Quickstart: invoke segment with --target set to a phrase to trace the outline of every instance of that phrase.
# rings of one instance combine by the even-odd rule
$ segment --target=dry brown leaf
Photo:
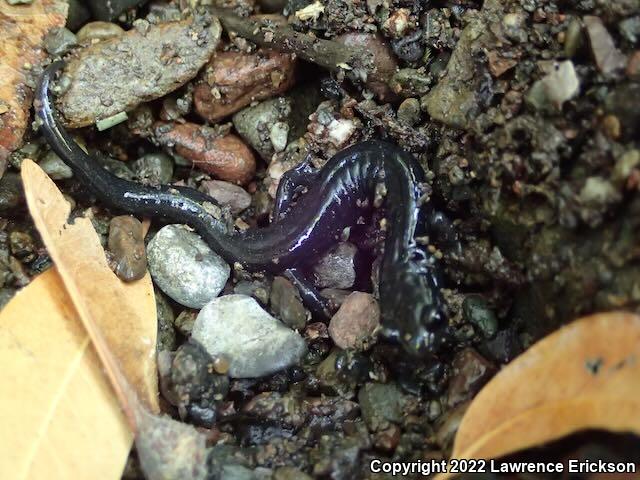
[[[35,224],[57,268],[71,298],[92,340],[124,408],[131,420],[133,407],[126,383],[117,377],[121,372],[146,407],[153,412],[159,412],[155,355],[157,324],[155,300],[151,280],[148,273],[140,281],[125,283],[118,279],[108,266],[104,251],[89,218],[76,218],[72,224],[67,223],[71,207],[56,186],[39,166],[27,159],[22,163],[21,170],[27,202]]]
[[[117,480],[121,476],[132,442],[132,436],[85,329],[57,272],[52,268],[35,279],[14,297],[0,314],[0,383],[3,393],[0,397],[0,474],[1,479],[94,479]]]
[[[34,80],[32,76],[33,67],[39,64],[46,56],[42,46],[44,36],[51,29],[64,26],[67,14],[68,3],[61,0],[35,0],[29,4],[10,5],[5,1],[0,1],[0,178],[5,171],[8,154],[19,147],[28,124],[29,110],[32,99],[32,90],[30,86]]]
[[[452,459],[497,458],[554,440],[583,429],[600,429],[616,432],[633,432],[640,435],[640,316],[627,313],[617,312],[589,316],[573,322],[540,341],[499,372],[480,392],[472,402],[461,423],[454,444]],[[450,473],[435,477],[439,480],[450,478]]]

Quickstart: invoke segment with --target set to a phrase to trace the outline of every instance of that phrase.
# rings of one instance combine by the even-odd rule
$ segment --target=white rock
[[[229,362],[229,376],[236,378],[254,378],[264,376],[286,368],[298,362],[306,352],[306,345],[301,336],[270,315],[250,296],[238,294],[233,294],[216,298],[206,305],[200,312],[193,326],[192,338],[197,341],[213,356],[225,356]]]
[[[149,270],[155,282],[162,291],[178,303],[191,308],[201,308],[222,291],[230,275],[230,267],[221,257],[211,250],[205,242],[195,233],[180,225],[167,225],[160,230],[148,244],[147,251]]]

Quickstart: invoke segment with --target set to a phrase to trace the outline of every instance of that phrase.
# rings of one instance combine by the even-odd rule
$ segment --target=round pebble
[[[132,216],[119,216],[112,219],[109,226],[108,247],[111,253],[114,266],[114,271],[118,277],[125,281],[132,281],[140,279],[145,275],[147,268],[147,258],[145,252],[143,228],[141,222]]]
[[[380,310],[377,302],[371,294],[360,292],[353,292],[345,299],[337,313],[332,318],[329,325],[329,335],[338,347],[345,349],[349,348],[362,349],[374,333],[378,327],[380,322]]]
[[[174,166],[171,157],[164,153],[159,152],[147,154],[134,161],[131,167],[139,180],[144,184],[157,185],[170,183],[173,175]]]
[[[175,301],[185,306],[193,308],[201,308],[220,293],[229,278],[230,272],[230,267],[221,257],[211,250],[205,242],[195,233],[180,225],[167,225],[160,230],[148,244],[147,253],[150,272],[155,282],[163,292]]]

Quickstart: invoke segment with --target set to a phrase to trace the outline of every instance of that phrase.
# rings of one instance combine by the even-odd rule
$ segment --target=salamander
[[[414,239],[425,223],[420,219],[423,170],[413,157],[394,144],[376,140],[365,141],[345,149],[335,155],[320,169],[314,170],[307,161],[285,174],[279,185],[272,222],[268,226],[230,232],[223,222],[210,213],[207,203],[215,204],[214,200],[205,194],[190,188],[165,185],[157,187],[143,185],[117,177],[103,168],[79,147],[60,122],[50,96],[50,86],[54,75],[63,66],[63,62],[55,62],[44,71],[36,92],[35,111],[41,122],[41,132],[52,149],[72,170],[79,181],[90,188],[97,198],[109,207],[139,216],[156,218],[191,226],[213,250],[231,264],[238,263],[250,271],[265,271],[289,276],[302,291],[304,301],[316,311],[323,309],[322,299],[300,274],[302,268],[317,259],[337,242],[345,228],[355,225],[372,207],[377,185],[383,183],[385,188],[386,235],[380,268],[379,287],[382,333],[388,338],[398,342],[410,353],[419,356],[438,352],[450,336],[443,308],[439,276],[433,256],[419,247]],[[306,187],[306,193],[295,195],[300,186]]]

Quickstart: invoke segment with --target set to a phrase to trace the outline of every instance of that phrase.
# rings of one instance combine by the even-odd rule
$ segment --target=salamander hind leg
[[[332,316],[334,309],[329,300],[322,296],[315,286],[306,278],[302,271],[297,268],[290,268],[285,271],[284,274],[298,290],[306,307],[310,310],[312,314],[317,320],[328,321]]]

